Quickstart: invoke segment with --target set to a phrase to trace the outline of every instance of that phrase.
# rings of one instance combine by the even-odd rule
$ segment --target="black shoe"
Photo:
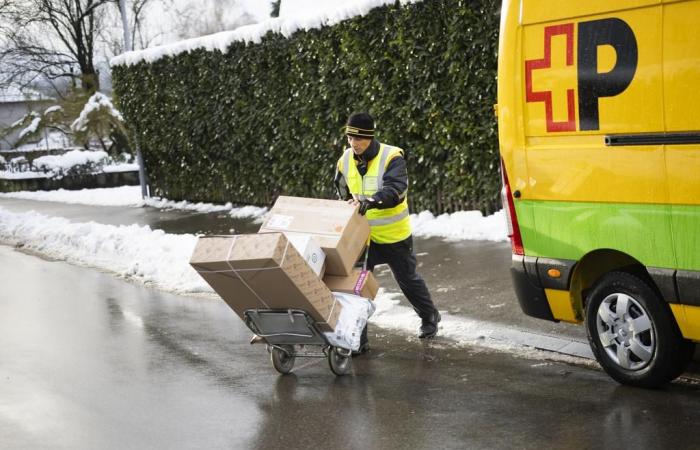
[[[432,315],[428,318],[422,319],[422,324],[420,328],[420,332],[418,337],[421,339],[430,338],[434,337],[437,333],[438,329],[438,324],[442,318],[439,313],[436,309]]]
[[[352,352],[352,356],[357,356],[365,354],[370,351],[370,346],[368,342],[364,342],[366,343],[361,344],[358,350]]]

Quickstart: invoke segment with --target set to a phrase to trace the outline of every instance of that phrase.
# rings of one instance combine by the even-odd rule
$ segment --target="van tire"
[[[646,281],[630,273],[617,271],[605,274],[596,283],[589,294],[586,309],[586,325],[589,343],[596,359],[607,373],[614,379],[622,384],[645,388],[655,388],[667,383],[679,376],[686,368],[693,354],[694,344],[684,339],[681,334],[669,307]],[[618,311],[621,306],[624,310]]]

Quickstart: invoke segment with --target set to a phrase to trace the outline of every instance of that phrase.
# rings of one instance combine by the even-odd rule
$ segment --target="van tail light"
[[[516,213],[511,189],[503,161],[501,158],[501,165],[502,187],[501,194],[503,206],[506,216],[508,231],[508,236],[510,239],[512,247],[512,253],[520,255],[524,255],[524,250]]]

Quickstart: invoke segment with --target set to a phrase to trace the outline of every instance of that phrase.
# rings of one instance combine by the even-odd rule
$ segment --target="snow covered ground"
[[[65,190],[9,193],[0,193],[0,197],[101,206],[125,206],[134,207],[149,206],[164,209],[174,209],[194,211],[203,213],[228,211],[233,218],[252,218],[260,221],[268,209],[253,206],[235,207],[231,204],[218,205],[206,203],[193,203],[185,201],[178,202],[155,198],[142,200],[140,186],[124,186],[119,188],[87,189],[76,191]],[[428,211],[411,215],[415,237],[439,237],[451,240],[478,240],[501,241],[507,240],[507,229],[504,214],[502,210],[485,217],[478,211],[463,211],[450,214],[443,214],[436,217]]]
[[[61,189],[53,191],[28,191],[8,193],[0,193],[0,197],[52,202],[98,206],[113,206],[136,207],[148,206],[163,209],[173,209],[200,212],[204,213],[229,211],[230,217],[259,219],[267,212],[267,208],[251,206],[235,207],[230,203],[219,205],[207,203],[194,203],[186,201],[172,201],[165,199],[155,198],[142,199],[140,186],[121,186],[123,187],[74,190],[67,190]]]

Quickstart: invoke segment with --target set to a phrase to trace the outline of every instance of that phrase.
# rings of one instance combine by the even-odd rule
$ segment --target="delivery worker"
[[[441,317],[434,305],[424,280],[416,271],[416,258],[414,252],[407,199],[408,183],[407,166],[402,149],[382,143],[375,139],[374,119],[366,111],[350,115],[345,130],[350,148],[346,149],[337,164],[335,183],[339,197],[359,206],[359,212],[367,217],[371,230],[367,259],[368,270],[373,270],[375,265],[385,263],[389,266],[400,288],[422,320],[418,338],[430,338],[436,335]],[[366,327],[364,328],[359,354],[369,350]]]

